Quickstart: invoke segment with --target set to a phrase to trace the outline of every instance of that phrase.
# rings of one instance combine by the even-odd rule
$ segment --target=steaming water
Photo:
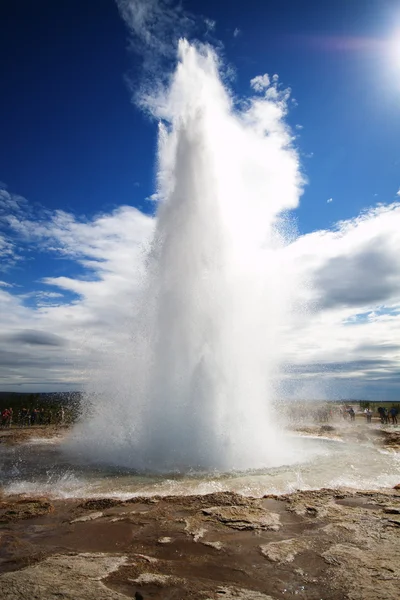
[[[142,291],[132,310],[132,321],[122,330],[119,347],[107,348],[107,355],[87,390],[90,407],[69,442],[69,449],[90,459],[154,472],[191,469],[244,469],[287,464],[299,457],[277,426],[271,401],[276,393],[282,348],[282,330],[290,326],[292,287],[297,283],[286,258],[282,213],[298,205],[301,182],[297,155],[284,122],[287,94],[280,92],[276,81],[266,90],[237,107],[221,81],[216,57],[210,48],[197,49],[184,41],[180,42],[178,66],[168,89],[146,100],[149,108],[160,117],[158,160],[158,209],[154,236],[144,260]]]
[[[290,135],[283,123],[287,99],[274,82],[260,97],[251,98],[237,111],[220,79],[215,57],[210,50],[199,51],[182,41],[178,67],[167,92],[147,101],[163,120],[159,133],[158,170],[159,205],[153,241],[144,256],[142,289],[132,308],[132,321],[118,333],[119,345],[108,349],[87,390],[87,410],[67,441],[39,440],[15,447],[0,446],[0,480],[6,493],[36,493],[59,497],[119,496],[204,493],[228,489],[255,496],[304,489],[341,486],[375,489],[399,483],[399,454],[382,452],[370,445],[283,435],[271,401],[276,397],[285,328],[291,328],[293,288],[300,286],[286,257],[281,212],[297,206],[300,182],[297,157],[290,145]]]
[[[84,456],[72,459],[66,457],[59,439],[37,441],[14,447],[0,446],[0,479],[5,493],[43,494],[58,498],[79,497],[111,497],[128,498],[136,495],[201,494],[217,491],[232,490],[246,495],[259,496],[270,493],[285,493],[300,489],[350,487],[360,489],[378,489],[382,487],[391,487],[399,482],[400,453],[381,451],[369,444],[353,444],[330,440],[297,437],[291,440],[298,451],[298,463],[273,468],[234,473],[200,472],[193,471],[185,474],[141,475],[130,469],[89,464]]]

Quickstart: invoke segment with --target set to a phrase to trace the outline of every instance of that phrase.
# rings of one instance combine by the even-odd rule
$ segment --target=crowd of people
[[[22,408],[18,410],[14,410],[10,407],[4,409],[1,414],[1,419],[0,423],[2,427],[10,427],[14,425],[22,427],[28,427],[38,425],[64,425],[66,416],[64,407],[60,407],[58,410],[41,408]]]
[[[377,410],[382,424],[387,424],[391,421],[393,425],[397,425],[398,422],[397,417],[398,413],[398,409],[396,406],[392,406],[389,410],[385,407],[379,406]]]
[[[382,406],[378,406],[377,410],[381,424],[388,424],[397,425],[398,423],[397,416],[399,411],[397,406],[393,405],[390,409]],[[343,406],[341,409],[341,413],[342,417],[346,420],[355,421],[356,415],[353,406]],[[363,413],[366,418],[367,423],[372,423],[373,412],[368,405]]]
[[[29,427],[37,425],[66,425],[74,420],[72,414],[62,406],[58,407],[53,407],[29,408],[24,408],[14,409],[11,407],[3,409],[0,413],[0,426],[3,428],[14,426],[25,427]],[[315,421],[322,423],[327,423],[334,419],[338,414],[345,420],[352,422],[356,421],[356,413],[353,406],[347,405],[333,406],[326,405],[318,408],[314,414]],[[397,425],[399,409],[394,405],[388,409],[382,406],[378,406],[377,411],[381,424],[388,424]],[[363,412],[367,423],[371,425],[374,412],[368,405]]]

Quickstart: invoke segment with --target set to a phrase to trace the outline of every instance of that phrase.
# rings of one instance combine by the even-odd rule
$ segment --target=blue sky
[[[99,0],[95,6],[72,0],[68,3],[40,2],[4,3],[1,10],[2,109],[0,117],[0,177],[9,189],[49,208],[62,208],[88,214],[120,204],[130,204],[152,210],[145,200],[153,191],[156,126],[131,104],[124,78],[141,60],[127,52],[128,39],[127,30],[113,1]],[[337,220],[354,216],[367,205],[393,201],[399,185],[400,148],[398,142],[400,131],[398,88],[384,72],[391,69],[384,50],[377,50],[374,40],[387,40],[396,30],[393,24],[400,14],[395,2],[374,1],[321,3],[317,1],[275,3],[250,1],[245,4],[226,3],[188,2],[184,5],[196,14],[203,14],[216,21],[214,36],[223,42],[225,59],[237,69],[233,89],[238,95],[249,93],[249,80],[260,72],[278,73],[283,84],[291,87],[297,104],[289,116],[289,123],[301,125],[298,143],[309,182],[297,215],[301,232],[329,226]],[[361,49],[336,48],[335,38],[367,40]],[[240,29],[239,35],[233,36],[235,29]]]
[[[84,261],[71,232],[98,225],[98,214],[121,217],[120,207],[133,207],[152,215],[156,206],[148,198],[155,190],[156,122],[131,102],[132,92],[140,87],[143,55],[129,51],[130,35],[113,0],[54,2],[17,2],[2,2],[0,9],[0,45],[2,104],[0,115],[0,180],[3,184],[3,255],[1,276],[7,319],[14,324],[10,336],[21,330],[48,330],[43,314],[49,308],[67,311],[83,297],[72,287],[43,286],[44,278],[66,277],[82,281],[98,278]],[[287,120],[294,133],[303,171],[308,181],[295,216],[300,236],[336,230],[338,221],[352,223],[364,211],[396,202],[400,185],[400,44],[397,59],[392,41],[400,30],[400,9],[398,2],[382,0],[291,1],[279,2],[197,2],[188,0],[182,4],[194,23],[193,34],[218,46],[233,93],[239,98],[250,94],[249,80],[262,73],[278,74],[283,86],[291,88],[293,100]],[[82,380],[65,367],[48,377],[38,357],[28,376],[23,375],[23,366],[35,348],[28,342],[21,351],[15,348],[15,359],[22,367],[4,371],[0,389],[38,388],[53,389],[60,377],[66,387],[79,387]],[[397,315],[397,300],[393,294],[356,306],[362,322],[380,315]],[[394,378],[383,389],[374,371],[369,387],[384,395],[400,397],[400,389]],[[68,241],[54,225],[56,210],[71,215]],[[365,388],[350,378],[338,393],[355,396],[367,393]],[[383,330],[377,344],[390,344]],[[381,266],[373,275],[379,287]],[[397,265],[387,279],[397,278]],[[212,25],[205,34],[204,18]],[[400,248],[390,246],[394,256]],[[352,260],[358,268],[365,263]],[[385,231],[376,232],[385,240]],[[16,217],[10,227],[10,214]],[[324,274],[323,281],[334,281]]]

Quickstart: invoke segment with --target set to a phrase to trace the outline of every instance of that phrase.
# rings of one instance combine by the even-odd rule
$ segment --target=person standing
[[[370,424],[372,421],[372,411],[368,408],[366,408],[364,412],[366,416],[367,424]]]
[[[390,416],[392,420],[392,424],[396,426],[398,422],[397,419],[398,410],[396,406],[392,406],[390,410]]]
[[[389,424],[389,412],[387,408],[385,406],[384,411],[384,424]]]

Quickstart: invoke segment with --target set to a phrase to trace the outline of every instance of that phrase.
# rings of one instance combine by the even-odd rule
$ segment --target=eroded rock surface
[[[12,500],[4,500],[0,502],[0,523],[5,523],[34,518],[51,513],[54,509],[53,504],[45,498],[22,498],[14,501]]]
[[[221,507],[212,507],[202,510],[203,514],[216,520],[231,528],[241,530],[263,530],[278,531],[280,527],[280,518],[278,514],[269,511],[257,506],[227,506]]]
[[[288,563],[292,562],[297,554],[310,547],[310,543],[300,537],[299,539],[293,538],[292,539],[288,539],[277,542],[271,542],[268,544],[260,546],[262,554],[269,560],[273,562],[284,563]]]
[[[239,588],[229,587],[219,587],[215,592],[212,597],[206,600],[214,600],[220,598],[227,600],[275,600],[271,596],[256,592],[252,590]]]
[[[400,492],[392,489],[378,492],[361,492],[349,490],[302,491],[286,496],[268,496],[262,499],[249,498],[230,493],[180,497],[136,498],[122,502],[62,500],[53,502],[51,511],[28,511],[30,517],[5,521],[0,527],[0,600],[37,600],[74,599],[119,600],[136,597],[145,600],[275,600],[294,597],[307,600],[398,600],[400,580]],[[8,507],[20,506],[21,498],[3,498]],[[47,507],[48,499],[28,500],[43,503],[35,506]]]
[[[126,596],[109,589],[103,584],[102,579],[125,563],[126,557],[96,553],[98,554],[55,555],[39,563],[21,570],[3,574],[0,578],[0,600],[16,600],[27,599],[60,600],[60,598],[67,600],[126,600]]]

